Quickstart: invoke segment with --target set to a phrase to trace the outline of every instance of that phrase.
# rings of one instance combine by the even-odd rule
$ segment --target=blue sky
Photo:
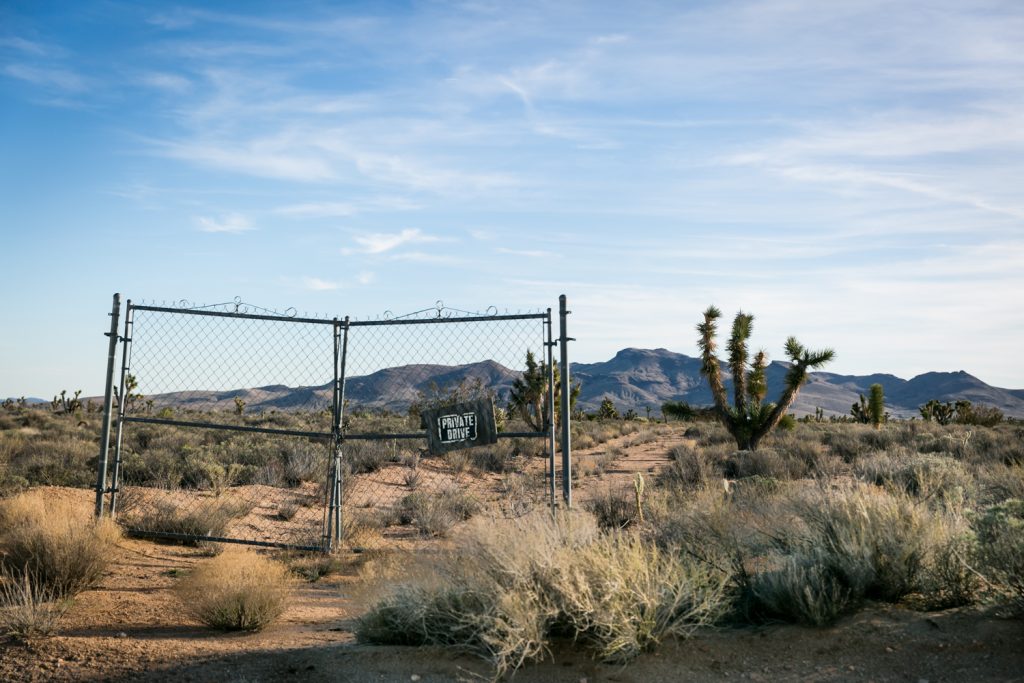
[[[264,307],[363,317],[422,309],[439,300],[460,309],[538,309],[569,295],[575,361],[602,361],[626,345],[696,354],[694,327],[707,304],[756,314],[753,342],[778,360],[789,333],[811,347],[835,346],[834,373],[912,375],[931,370],[965,370],[996,386],[1024,388],[1024,306],[1024,6],[1014,1],[725,0],[716,2],[214,3],[0,2],[0,268],[7,286],[0,349],[0,394],[51,396],[63,388],[101,392],[110,296],[213,303],[238,297]]]

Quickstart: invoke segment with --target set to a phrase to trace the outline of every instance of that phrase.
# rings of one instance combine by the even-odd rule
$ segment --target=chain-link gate
[[[565,305],[562,297],[561,335],[554,340],[551,312],[500,314],[494,309],[479,315],[438,306],[406,316],[369,320],[298,317],[235,302],[204,307],[139,305],[128,300],[119,336],[120,296],[115,294],[111,325],[105,413],[96,489],[96,516],[109,512],[133,535],[195,541],[215,541],[312,550],[410,544],[446,533],[456,523],[478,513],[517,515],[541,504],[556,504],[555,483],[561,478],[565,503],[571,502],[568,442],[560,464],[556,460],[556,417],[564,415],[563,433],[568,430],[569,409],[558,410],[553,348],[561,342],[563,370],[566,364]],[[424,448],[429,411],[474,401],[495,406],[496,437],[484,446],[438,452]],[[120,382],[114,386],[117,343],[122,343]],[[521,410],[505,410],[511,399]]]

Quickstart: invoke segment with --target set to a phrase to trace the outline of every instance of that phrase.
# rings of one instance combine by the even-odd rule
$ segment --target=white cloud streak
[[[368,254],[382,254],[408,244],[425,243],[441,241],[438,237],[425,234],[419,229],[406,229],[396,233],[371,233],[353,236],[353,241],[359,246],[355,251]],[[352,253],[353,250],[345,249],[342,253]]]
[[[239,213],[230,213],[219,218],[206,217],[200,216],[195,218],[200,230],[204,232],[217,233],[240,233],[250,231],[254,229],[249,220]]]

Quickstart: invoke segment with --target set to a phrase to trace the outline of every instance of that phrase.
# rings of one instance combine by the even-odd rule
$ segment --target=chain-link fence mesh
[[[524,369],[528,351],[544,361],[550,339],[550,316],[543,314],[446,317],[444,309],[397,320],[356,321],[298,318],[224,310],[186,310],[128,304],[125,335],[128,346],[122,382],[121,439],[115,448],[113,507],[122,523],[134,533],[192,540],[210,539],[303,548],[400,546],[447,534],[456,524],[478,513],[516,515],[550,500],[549,435],[505,413],[511,387]],[[459,400],[492,397],[501,434],[496,444],[431,456],[426,450],[418,411]],[[333,490],[340,490],[340,509],[333,524]],[[342,413],[341,429],[333,428]]]

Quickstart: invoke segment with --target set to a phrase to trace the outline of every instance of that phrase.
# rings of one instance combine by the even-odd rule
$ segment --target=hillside
[[[700,373],[700,359],[666,350],[626,348],[604,363],[572,363],[572,377],[583,385],[578,405],[588,411],[596,410],[604,398],[611,398],[621,412],[631,408],[643,415],[648,407],[655,415],[666,400],[681,400],[696,406],[712,404],[711,394]],[[1000,408],[1007,416],[1024,418],[1024,391],[992,387],[964,371],[926,373],[907,380],[889,374],[847,375],[824,372],[812,373],[793,409],[797,415],[812,413],[819,407],[829,414],[846,415],[860,394],[867,394],[870,384],[881,383],[885,390],[887,410],[899,418],[918,415],[918,407],[929,400],[952,401],[963,399]],[[500,405],[507,401],[509,390],[518,373],[490,360],[460,366],[410,365],[383,369],[369,375],[348,378],[345,395],[351,407],[402,412],[423,393],[429,394],[435,385],[443,390],[470,381],[495,390]],[[276,385],[220,391],[190,391],[147,396],[158,406],[170,405],[206,409],[232,409],[236,397],[244,401],[249,410],[319,409],[330,405],[331,385],[299,387]],[[769,398],[777,397],[789,365],[775,360],[767,369]]]

